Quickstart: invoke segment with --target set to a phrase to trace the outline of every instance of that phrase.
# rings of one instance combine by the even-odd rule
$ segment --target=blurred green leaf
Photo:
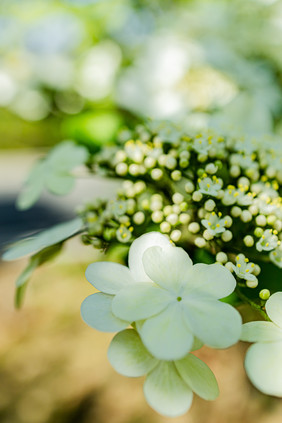
[[[81,218],[77,218],[68,222],[57,225],[40,233],[32,238],[26,239],[17,243],[9,249],[3,254],[2,259],[6,261],[10,261],[21,258],[28,255],[36,253],[49,247],[59,243],[73,236],[79,232],[83,227],[83,222]]]
[[[75,178],[70,172],[77,166],[84,164],[88,158],[88,151],[83,146],[79,146],[71,141],[66,141],[59,144],[53,149],[52,149],[47,157],[35,164],[26,181],[25,185],[16,202],[17,207],[21,210],[25,210],[31,207],[39,198],[44,188],[57,195],[63,195],[70,192],[74,185]]]
[[[18,278],[16,282],[15,305],[18,308],[20,308],[23,302],[25,292],[27,284],[36,268],[50,260],[54,258],[60,251],[62,247],[62,243],[47,247],[47,248],[43,250],[31,257],[27,266],[23,271]]]

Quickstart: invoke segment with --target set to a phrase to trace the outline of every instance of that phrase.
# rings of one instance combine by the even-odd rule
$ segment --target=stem
[[[253,309],[257,311],[263,316],[265,320],[270,321],[269,317],[268,316],[264,310],[263,311],[262,307],[253,301],[244,294],[242,293],[238,287],[236,287],[235,291],[239,298],[250,305]]]

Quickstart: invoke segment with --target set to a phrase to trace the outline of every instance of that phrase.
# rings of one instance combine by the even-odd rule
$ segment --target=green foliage
[[[16,282],[15,303],[16,308],[20,308],[23,302],[24,296],[26,289],[28,283],[33,273],[38,267],[47,262],[51,260],[60,252],[62,247],[62,243],[61,243],[46,248],[36,254],[29,259],[29,263],[23,271],[18,278]]]
[[[57,225],[40,233],[32,238],[29,238],[19,242],[6,251],[2,257],[2,259],[6,261],[10,261],[24,257],[32,254],[37,253],[47,248],[55,245],[73,236],[82,230],[83,226],[83,222],[79,217],[68,222]]]

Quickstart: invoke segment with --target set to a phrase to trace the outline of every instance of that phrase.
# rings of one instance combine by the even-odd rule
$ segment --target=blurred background
[[[62,139],[72,139],[94,151],[115,141],[117,134],[147,118],[174,121],[188,128],[213,127],[232,134],[245,134],[246,139],[271,134],[279,139],[282,132],[282,1],[268,0],[138,0],[0,0],[0,250],[14,240],[72,217],[76,206],[87,199],[102,195],[110,197],[115,193],[116,184],[102,179],[80,179],[71,195],[57,198],[45,193],[39,203],[28,211],[20,212],[14,207],[15,200],[33,163]],[[78,239],[69,243],[62,256],[53,263],[39,269],[33,277],[23,310],[17,311],[13,307],[14,281],[26,264],[25,260],[13,263],[0,263],[0,423],[155,423],[169,421],[150,410],[142,396],[142,381],[126,379],[114,373],[107,361],[106,350],[112,336],[95,332],[81,321],[79,310],[81,302],[92,290],[85,281],[84,272],[90,262],[102,257],[90,247],[81,246]],[[199,354],[215,372],[221,389],[220,398],[212,404],[196,398],[189,414],[174,421],[181,423],[216,422],[279,423],[282,418],[282,404],[280,400],[263,396],[254,389],[245,378],[242,362],[246,346],[242,344],[225,351],[200,350]]]

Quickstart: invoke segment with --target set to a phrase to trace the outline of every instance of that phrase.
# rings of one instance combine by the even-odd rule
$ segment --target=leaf
[[[36,236],[32,238],[26,239],[17,243],[3,254],[2,259],[5,261],[10,261],[24,257],[38,252],[46,248],[59,243],[73,236],[79,232],[83,227],[83,222],[81,218],[76,218],[71,221],[59,224],[36,235]]]
[[[61,250],[62,246],[62,243],[60,243],[47,248],[43,250],[31,257],[28,264],[16,281],[15,304],[16,308],[20,308],[23,302],[24,295],[26,290],[27,283],[28,283],[33,273],[38,267],[54,258]]]

